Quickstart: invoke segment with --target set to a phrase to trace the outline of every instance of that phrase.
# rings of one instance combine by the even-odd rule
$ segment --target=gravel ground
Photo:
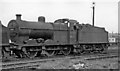
[[[69,59],[65,59],[57,61],[54,61],[53,63],[53,61],[41,64],[40,65],[40,66],[36,68],[38,69],[118,69],[118,58],[112,58],[106,59],[96,60],[92,60],[86,61],[80,58],[81,59],[71,59],[73,60]],[[109,47],[109,50],[116,51],[117,51],[118,47]]]
[[[110,59],[97,60],[93,60],[89,61],[91,60],[87,61],[79,59],[75,59],[69,60],[71,59],[65,59],[57,61],[54,61],[53,63],[53,61],[45,63],[39,64],[41,65],[36,68],[39,69],[118,69],[118,58],[108,58]]]

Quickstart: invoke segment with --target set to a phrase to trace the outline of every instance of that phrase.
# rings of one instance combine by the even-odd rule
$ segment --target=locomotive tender
[[[38,18],[38,22],[26,21],[21,19],[21,14],[17,14],[16,16],[16,20],[11,20],[8,24],[9,32],[9,36],[12,43],[13,43],[11,47],[10,48],[17,56],[22,57],[27,56],[31,58],[33,58],[36,56],[40,56],[38,55],[44,54],[48,56],[52,56],[57,54],[60,53],[65,54],[63,55],[68,55],[72,52],[78,53],[89,52],[103,52],[107,50],[108,46],[108,32],[103,28],[94,26],[87,24],[79,24],[79,22],[75,20],[69,19],[60,19],[56,20],[52,23],[53,22],[47,22],[45,21],[45,17],[42,16]]]

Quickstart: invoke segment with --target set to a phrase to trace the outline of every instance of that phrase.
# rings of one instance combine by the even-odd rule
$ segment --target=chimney
[[[16,20],[21,20],[21,14],[16,14]]]
[[[44,22],[45,24],[45,17],[44,16],[40,16],[39,18],[38,16],[38,22]]]

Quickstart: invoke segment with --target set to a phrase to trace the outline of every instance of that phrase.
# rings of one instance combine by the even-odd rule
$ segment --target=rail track
[[[119,56],[117,55],[111,55],[109,56],[105,56],[97,57],[85,58],[85,60],[96,60],[100,59],[113,58],[117,58]]]
[[[70,60],[74,59],[89,60],[94,60],[103,59],[112,58],[116,58],[119,56],[115,54],[117,53],[112,52],[112,54],[110,50],[110,53],[104,54],[90,54],[76,55],[62,56],[63,55],[58,56],[60,55],[54,57],[46,58],[48,57],[44,58],[40,59],[40,58],[33,59],[29,59],[25,60],[27,59],[22,59],[14,61],[8,62],[3,62],[1,67],[0,65],[0,68],[5,69],[18,69],[21,68],[19,69],[23,68],[24,69],[29,68],[33,68],[37,67],[43,63],[51,61],[53,61],[53,62],[57,60],[66,59],[72,59]]]
[[[80,59],[78,58],[85,60],[94,60],[101,59],[114,58],[118,57],[118,55],[97,55],[99,56],[95,55],[97,56],[92,55],[88,57],[87,55],[87,57],[85,56],[86,57],[80,56],[69,56],[56,58],[42,59],[35,60],[31,60],[27,61],[26,59],[26,61],[22,61],[16,62],[17,61],[10,63],[12,62],[2,63],[2,69],[14,69],[19,68],[17,69],[22,68],[29,68],[36,67],[40,65],[42,64],[40,63],[44,63],[49,61],[53,61],[54,63],[55,60],[59,60],[64,58],[65,59]]]

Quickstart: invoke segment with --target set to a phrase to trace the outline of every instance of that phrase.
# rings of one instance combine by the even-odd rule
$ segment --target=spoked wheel
[[[38,51],[37,56],[41,56],[42,50],[40,51]]]
[[[2,58],[4,58],[5,54],[5,51],[1,49]]]
[[[99,50],[98,53],[103,53],[103,50]]]
[[[39,51],[36,51],[32,48],[28,48],[30,49],[23,47],[22,50],[25,56],[31,58],[33,58],[37,56],[38,52]]]
[[[45,51],[47,56],[50,57],[55,55],[55,50],[47,50]]]
[[[105,53],[106,54],[108,49],[109,48],[105,47],[101,49],[100,53]]]
[[[95,50],[91,50],[90,53],[93,54],[95,53]]]
[[[29,58],[33,58],[37,56],[38,51],[27,51],[27,55]]]
[[[15,54],[18,58],[22,58],[23,56],[22,51],[18,50],[14,50],[13,53],[15,53]]]
[[[57,55],[59,52],[57,49],[54,54],[55,55]]]
[[[69,55],[71,51],[71,47],[65,47],[61,52],[65,55]]]
[[[84,51],[81,49],[76,49],[76,50],[78,54],[82,54]]]

